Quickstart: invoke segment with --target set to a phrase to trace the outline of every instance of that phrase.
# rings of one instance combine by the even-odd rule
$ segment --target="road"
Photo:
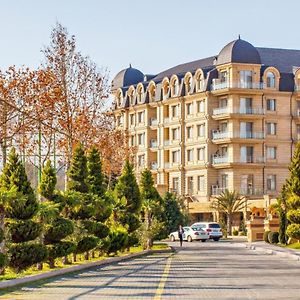
[[[202,243],[195,242],[185,243],[182,248],[177,247],[177,243],[169,243],[176,246],[176,252],[172,254],[156,254],[143,257],[100,268],[95,268],[79,273],[53,279],[39,286],[33,284],[9,294],[0,297],[0,299],[32,299],[36,300],[61,299],[73,300],[78,299],[156,299],[202,299],[261,299],[265,300],[272,299],[300,299],[300,262],[290,260],[238,247],[234,243],[224,242],[211,242]]]

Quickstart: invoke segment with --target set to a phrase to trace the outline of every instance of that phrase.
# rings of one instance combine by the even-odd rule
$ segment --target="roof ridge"
[[[276,50],[291,51],[300,51],[300,49],[294,49],[280,48],[263,47],[254,47],[257,49],[261,49],[272,50]]]

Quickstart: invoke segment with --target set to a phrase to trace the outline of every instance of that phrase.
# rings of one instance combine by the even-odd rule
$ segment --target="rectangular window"
[[[267,178],[267,190],[271,191],[275,191],[276,189],[276,175],[268,175]]]
[[[270,111],[276,111],[276,99],[267,99],[267,110]]]
[[[144,112],[138,112],[138,123],[144,123]]]
[[[177,151],[173,151],[172,154],[172,162],[175,163],[179,163],[179,150],[175,150]]]
[[[227,98],[223,98],[219,100],[219,108],[226,108],[228,106],[228,102]]]
[[[251,122],[240,122],[240,138],[252,138],[253,136],[253,123]]]
[[[178,127],[176,128],[172,128],[172,139],[174,140],[178,140],[179,138],[179,128]]]
[[[134,114],[130,114],[130,125],[133,126],[134,124]]]
[[[135,144],[135,137],[133,134],[130,138],[130,146],[134,146]]]
[[[178,177],[174,177],[173,179],[172,177],[172,182],[173,192],[178,193],[179,191],[179,179]]]
[[[197,136],[200,137],[205,137],[205,124],[201,124],[197,125]]]
[[[222,174],[221,177],[221,186],[222,190],[228,189],[228,174]]]
[[[172,106],[171,107],[171,113],[172,117],[178,117],[179,108],[178,105],[174,105]]]
[[[267,158],[270,159],[276,159],[277,149],[276,147],[267,147]]]
[[[194,127],[190,126],[186,128],[187,132],[187,139],[189,139],[193,138],[193,128]]]
[[[254,160],[253,155],[253,146],[242,146],[240,149],[240,161],[243,163],[251,163],[255,162],[252,160]]]
[[[202,148],[198,148],[197,151],[197,157],[198,161],[204,161],[205,159],[205,147],[200,147]]]
[[[197,101],[197,112],[200,113],[204,113],[205,111],[205,101],[203,100],[199,100],[201,101]]]
[[[228,74],[227,71],[221,71],[219,74],[219,78],[221,83],[227,82],[228,78]]]
[[[192,162],[194,160],[193,155],[194,151],[193,153],[193,149],[188,149],[187,152],[187,160],[188,162]]]
[[[145,143],[145,135],[143,132],[142,134],[138,134],[138,145],[144,145]]]
[[[300,140],[300,124],[297,124],[296,131],[297,129],[297,140]]]
[[[198,191],[202,192],[205,191],[205,177],[204,175],[200,175],[199,177],[198,175]]]
[[[188,115],[192,115],[193,113],[193,103],[189,103],[187,104],[186,105],[186,114]]]
[[[241,175],[241,189],[240,193],[243,195],[252,195],[253,193],[253,174],[249,174],[245,175]]]
[[[240,71],[240,88],[252,88],[252,71],[244,70],[242,71]]]
[[[188,194],[193,194],[194,192],[194,190],[193,177],[187,177],[187,182]]]
[[[240,98],[240,113],[243,114],[252,114],[252,98]]]
[[[138,165],[139,167],[143,167],[145,163],[145,155],[139,155],[138,158]]]
[[[273,123],[274,122],[270,123],[267,123],[267,134],[270,135],[276,135],[277,127],[277,123]]]

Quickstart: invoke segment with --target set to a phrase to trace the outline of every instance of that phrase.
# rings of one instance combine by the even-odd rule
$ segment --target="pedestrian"
[[[178,231],[178,235],[180,243],[180,247],[182,247],[183,240],[183,236],[184,230],[182,226],[183,225],[179,225]]]

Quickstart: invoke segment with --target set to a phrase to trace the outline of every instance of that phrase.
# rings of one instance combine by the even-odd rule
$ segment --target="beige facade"
[[[135,161],[137,176],[143,168],[151,169],[157,186],[160,191],[173,191],[185,197],[190,203],[191,212],[200,220],[211,217],[206,215],[210,212],[209,203],[212,198],[226,189],[236,190],[258,206],[265,207],[263,196],[276,197],[288,175],[288,166],[291,160],[295,143],[300,136],[300,92],[298,92],[300,72],[295,72],[294,77],[295,91],[280,90],[281,73],[273,65],[266,68],[259,64],[229,62],[225,64],[216,65],[214,69],[215,77],[209,82],[209,74],[205,74],[201,68],[188,72],[181,78],[176,74],[163,78],[160,83],[149,80],[146,85],[142,83],[130,86],[125,93],[121,88],[115,90],[116,105],[115,114],[118,127],[126,132],[129,146],[136,147]],[[129,105],[122,105],[126,95]]]

